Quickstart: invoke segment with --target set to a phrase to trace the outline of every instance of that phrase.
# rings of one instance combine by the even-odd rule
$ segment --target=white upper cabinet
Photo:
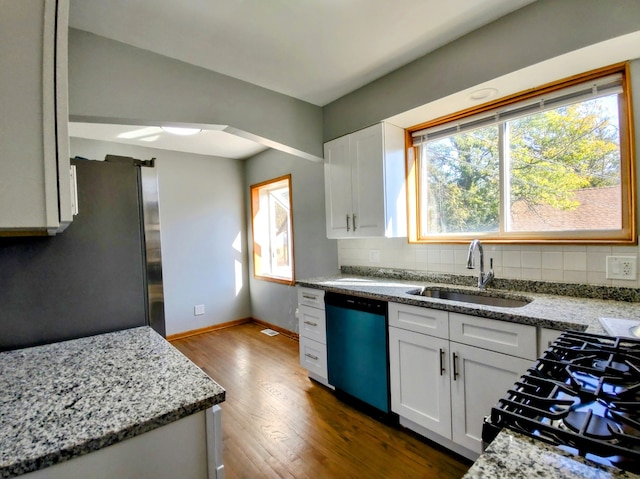
[[[326,225],[328,238],[376,237],[406,237],[406,205],[404,139],[404,130],[388,123],[381,123],[325,143],[324,154]]]
[[[75,186],[69,161],[67,71],[68,0],[3,0],[0,18],[0,86],[0,172],[0,235],[54,234],[63,230],[72,221],[75,196]]]

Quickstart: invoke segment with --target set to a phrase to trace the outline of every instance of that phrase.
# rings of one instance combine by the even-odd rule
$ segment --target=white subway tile
[[[589,273],[594,272],[606,272],[606,257],[610,255],[609,253],[604,253],[594,252],[592,253],[587,253],[587,270]]]
[[[563,270],[563,252],[542,252],[541,265],[543,269],[556,270]]]
[[[587,272],[587,257],[586,252],[570,251],[566,251],[563,255],[563,269],[566,271],[574,271]]]
[[[518,250],[505,250],[502,255],[503,265],[511,269],[517,268],[521,268],[521,252]]]
[[[521,256],[521,263],[523,268],[530,268],[541,269],[541,261],[542,253],[538,251],[522,251]]]
[[[551,282],[563,282],[563,269],[541,269],[541,280]]]
[[[587,284],[587,276],[586,271],[580,271],[564,270],[563,275],[563,281],[569,283]]]

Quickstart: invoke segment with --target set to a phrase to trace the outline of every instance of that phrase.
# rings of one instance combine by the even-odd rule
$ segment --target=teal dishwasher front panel
[[[389,412],[388,364],[387,355],[387,323],[385,315],[377,314],[326,304],[327,332],[327,354],[329,383],[338,389],[386,413]]]

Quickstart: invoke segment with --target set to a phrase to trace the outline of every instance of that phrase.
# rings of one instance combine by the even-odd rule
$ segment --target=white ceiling
[[[267,147],[253,141],[222,131],[223,126],[218,130],[204,130],[191,136],[182,136],[169,133],[157,126],[122,125],[71,122],[69,126],[69,135],[73,137],[121,143],[160,149],[192,153],[234,159],[246,159],[258,153],[267,149]]]
[[[322,106],[472,31],[535,0],[207,0],[71,0],[70,26],[237,78],[317,105]],[[196,140],[202,145],[221,145],[220,155],[205,148],[211,155],[247,158],[255,146],[246,140],[239,143],[228,133],[220,131],[201,139],[197,136],[186,138],[160,137],[155,144],[133,139],[126,142],[182,151]],[[95,138],[103,132],[113,141],[121,133],[108,128],[91,130],[90,125],[72,126],[72,132]],[[190,145],[192,152],[200,146]]]

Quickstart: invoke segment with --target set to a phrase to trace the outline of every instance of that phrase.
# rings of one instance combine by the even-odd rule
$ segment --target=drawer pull
[[[308,357],[313,360],[316,361],[319,359],[318,357],[309,353],[305,353],[305,356]]]
[[[457,363],[458,355],[455,354],[457,353],[453,353],[453,376],[454,382],[459,374],[457,368]]]
[[[445,371],[444,364],[444,355],[445,353],[443,349],[441,347],[439,351],[440,355],[440,374],[442,377]]]
[[[308,321],[304,321],[305,324],[315,327],[319,325],[318,324],[314,322]]]
[[[309,300],[316,301],[318,300],[318,296],[308,294],[304,294],[304,292],[302,296],[304,300],[305,299]]]

